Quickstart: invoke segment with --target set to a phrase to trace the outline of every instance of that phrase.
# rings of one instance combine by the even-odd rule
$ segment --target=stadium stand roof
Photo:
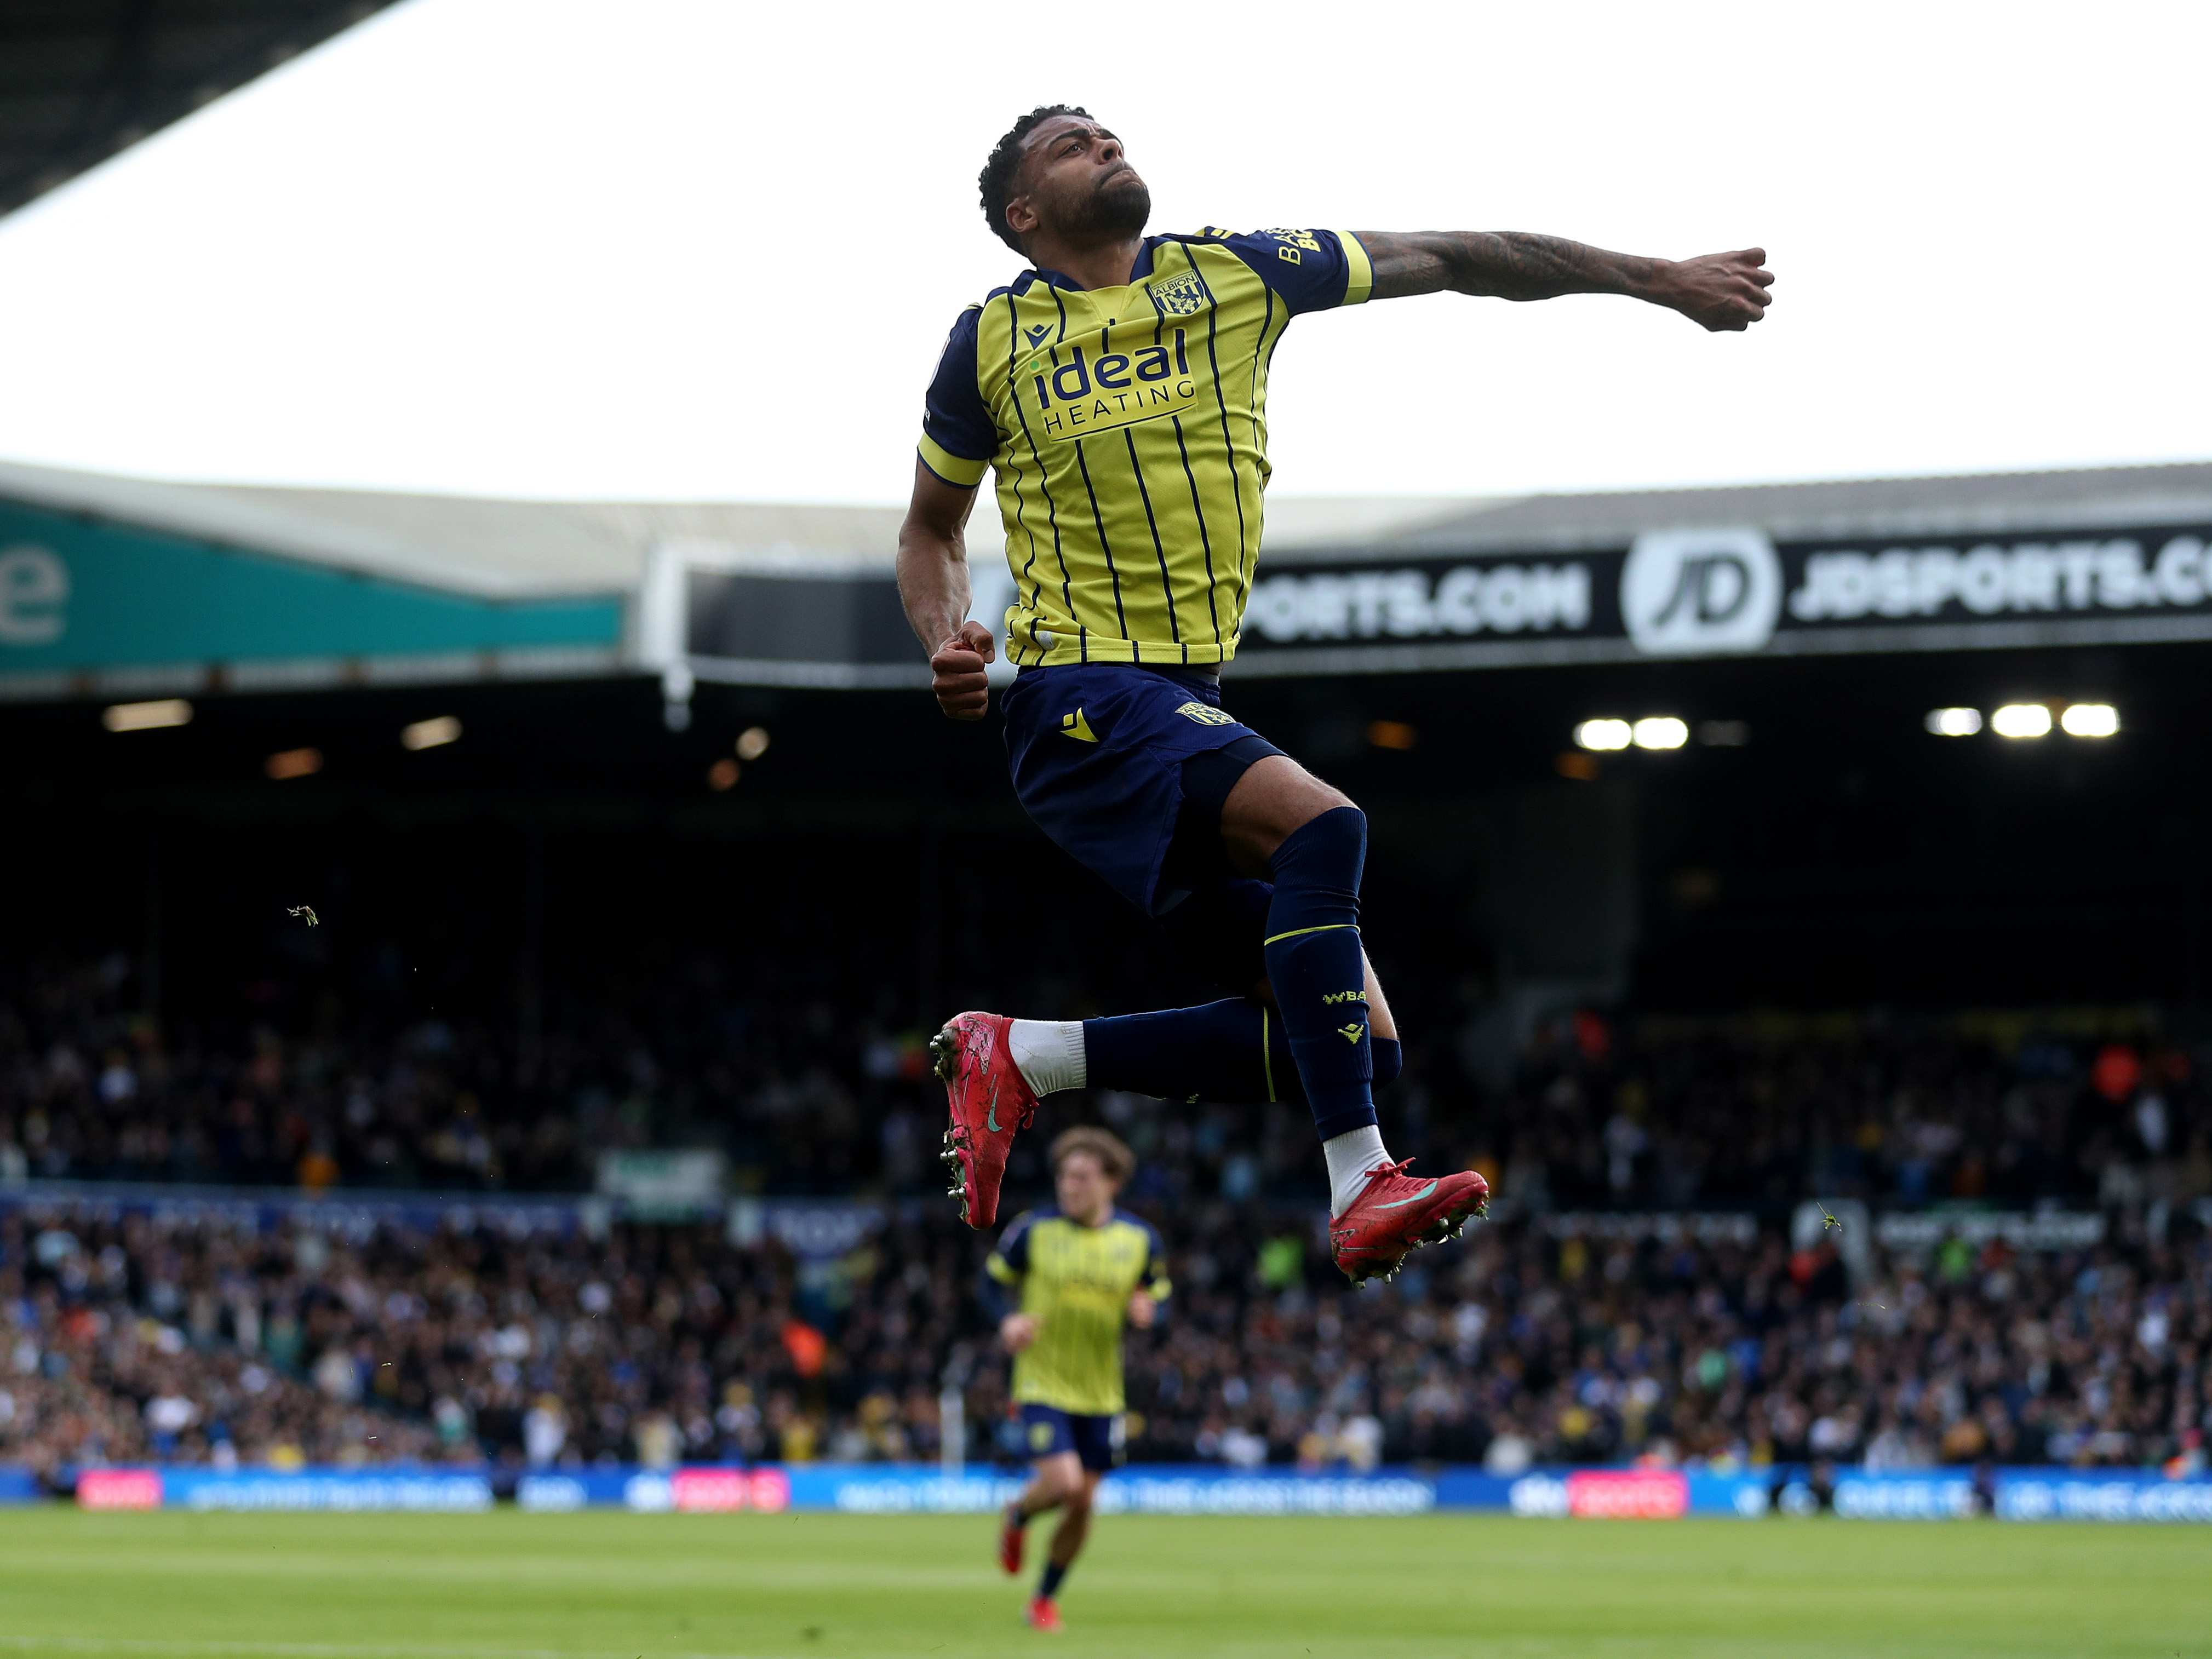
[[[380,9],[384,0],[0,0],[0,214],[10,212],[143,138]]]
[[[1618,545],[1649,530],[1692,525],[1756,524],[1776,539],[1996,535],[2077,523],[2182,521],[2212,514],[2212,464],[2195,463],[1989,474],[1929,476],[1705,489],[1534,495],[1481,505],[1397,538],[1402,550],[1562,550]]]
[[[688,656],[703,677],[820,684],[902,684],[916,669],[889,580],[900,509],[838,505],[514,501],[367,490],[175,483],[0,462],[0,696],[90,696],[146,681],[208,687],[356,683],[363,679],[641,672]],[[2212,539],[2212,463],[1508,498],[1272,499],[1263,582],[1239,672],[1344,672],[1625,659],[1655,650],[1611,599],[1630,544],[1658,532],[1748,526],[1789,588],[1802,584],[1816,544],[1893,538],[1968,538],[2094,534],[2166,524]],[[1925,617],[1974,631],[1876,634],[1881,615],[1850,613],[1850,633],[1786,638],[1802,618],[1784,613],[1757,641],[1711,639],[1715,649],[1948,649],[1970,645],[2197,638],[2212,623],[2212,592],[2193,553],[2137,598],[2125,575],[2063,607],[2080,617],[2034,617],[2039,600],[2006,599],[1999,615]],[[1462,577],[1454,604],[1346,598],[1387,562],[1425,570],[1420,583],[1442,584],[1448,562],[1583,559],[1554,568],[1590,595],[1574,641],[1492,617]],[[802,665],[769,660],[793,620],[835,613]],[[702,634],[702,581],[722,583],[714,612],[737,630]],[[977,563],[979,613],[1005,605],[988,562]],[[657,632],[655,592],[678,596]]]
[[[0,462],[0,497],[370,574],[496,599],[634,589],[653,545],[672,541],[720,544],[737,553],[815,566],[826,574],[890,568],[901,508],[810,504],[547,501],[349,489],[173,483]],[[1486,497],[1270,498],[1267,555],[1284,559],[1615,547],[1653,528],[1738,523],[1759,524],[1778,538],[1994,534],[2082,521],[2176,522],[2212,516],[2212,462],[2156,465],[1694,489]]]
[[[800,504],[542,501],[356,490],[167,483],[0,462],[0,497],[404,581],[419,582],[493,599],[635,588],[653,545],[667,540],[718,544],[737,552],[803,562],[828,572],[890,568],[902,510],[892,507]],[[1283,500],[1270,502],[1270,544],[1285,548],[1310,544],[1342,548],[1379,544],[1465,514],[1482,504],[1468,497]]]

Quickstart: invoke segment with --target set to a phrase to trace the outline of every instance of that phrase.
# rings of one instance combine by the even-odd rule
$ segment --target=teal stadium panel
[[[137,667],[441,656],[468,653],[613,652],[623,639],[623,601],[615,594],[503,601],[453,592],[8,502],[0,502],[0,679],[107,672]]]

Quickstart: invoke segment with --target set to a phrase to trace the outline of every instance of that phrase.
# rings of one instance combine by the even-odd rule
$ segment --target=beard
[[[1136,173],[1127,171],[1103,182],[1076,210],[1064,228],[1067,234],[1084,238],[1141,234],[1149,218],[1152,204],[1148,188]]]

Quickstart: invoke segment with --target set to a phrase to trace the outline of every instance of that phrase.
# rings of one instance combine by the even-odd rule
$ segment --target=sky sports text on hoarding
[[[1307,562],[1265,576],[1253,587],[1239,649],[1240,667],[1261,673],[1318,667],[1442,667],[1741,653],[1939,648],[2212,636],[2212,526],[1888,544],[1776,541],[1754,527],[1647,532],[1624,551],[1431,558],[1393,566]]]

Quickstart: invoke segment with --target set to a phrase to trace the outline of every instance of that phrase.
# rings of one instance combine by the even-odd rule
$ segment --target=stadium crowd
[[[2054,1254],[1949,1240],[1928,1253],[1875,1251],[1863,1282],[1851,1283],[1832,1241],[1793,1251],[1774,1231],[1715,1233],[1528,1218],[1480,1228],[1384,1288],[1351,1291],[1328,1267],[1310,1216],[1212,1201],[1148,1208],[1166,1228],[1177,1285],[1170,1318],[1129,1340],[1133,1457],[1360,1467],[1398,1460],[1481,1461],[1508,1473],[1534,1461],[1642,1459],[1729,1467],[1827,1458],[1903,1467],[1978,1459],[2132,1465],[2200,1455],[2212,1404],[2212,1235],[2185,1215],[2158,1241],[2124,1224],[2106,1245]],[[769,1240],[739,1245],[723,1225],[617,1224],[605,1237],[498,1224],[255,1227],[220,1216],[30,1200],[0,1217],[0,1460],[45,1470],[149,1458],[276,1465],[484,1458],[512,1468],[568,1462],[935,1458],[946,1372],[963,1381],[971,1447],[988,1447],[1005,1417],[1006,1364],[972,1297],[982,1241],[933,1206],[909,1206],[836,1257],[803,1261]]]
[[[577,1012],[533,1036],[461,1015],[342,1021],[330,997],[306,1010],[260,997],[265,1018],[155,1022],[132,1013],[133,963],[119,956],[0,966],[0,1176],[477,1191],[588,1190],[600,1152],[654,1144],[720,1147],[748,1189],[780,1193],[921,1192],[933,1184],[941,1100],[927,1073],[923,1028],[902,1025],[884,1008],[784,1000],[732,981],[707,957],[574,997]],[[1407,1074],[1382,1104],[1392,1149],[1481,1166],[1507,1205],[1522,1208],[1766,1206],[1824,1194],[1913,1204],[1948,1199],[2109,1204],[2212,1196],[2212,1120],[2203,1054],[2165,1042],[2140,1018],[2057,1031],[2024,1018],[1887,1023],[1870,1018],[1606,1021],[1587,1012],[1541,1025],[1503,1072],[1480,1056],[1480,1009],[1437,1006],[1407,1017]],[[1304,1198],[1320,1189],[1322,1160],[1292,1109],[1215,1106],[1162,1113],[1108,1097],[1105,1115],[1134,1137],[1154,1195]]]
[[[700,962],[658,975],[659,995],[596,994],[527,1040],[460,1014],[374,1022],[270,996],[249,1024],[137,1018],[128,959],[14,963],[0,974],[0,1460],[46,1469],[149,1457],[267,1462],[934,1457],[945,1375],[963,1378],[971,1447],[992,1445],[1004,1413],[1006,1366],[972,1296],[983,1244],[932,1195],[941,1108],[921,1040],[881,1007],[770,1006]],[[2199,1201],[2212,1194],[2212,1120],[2202,1080],[2212,1052],[2160,1041],[2147,1022],[1553,1019],[1498,1070],[1472,1008],[1427,1010],[1382,1115],[1393,1152],[1486,1169],[1495,1219],[1382,1288],[1350,1293],[1316,1233],[1320,1165],[1300,1108],[1167,1105],[1116,1095],[1054,1097],[1009,1170],[1013,1192],[1045,1190],[1040,1150],[1056,1127],[1095,1115],[1126,1136],[1141,1161],[1126,1200],[1166,1231],[1179,1289],[1168,1320],[1130,1345],[1132,1455],[1243,1462],[1595,1459],[2142,1462],[2201,1455],[2212,1349],[2212,1259]],[[726,1152],[743,1192],[863,1196],[892,1218],[834,1259],[803,1259],[714,1225],[617,1225],[611,1235],[481,1226],[243,1226],[222,1213],[47,1187],[53,1180],[501,1194],[587,1189],[606,1149],[705,1143]],[[1786,1219],[1809,1196],[1905,1206],[1945,1200],[2102,1212],[2107,1243],[2060,1253],[1963,1245],[1859,1255],[1855,1282],[1831,1240],[1792,1249]],[[1627,1217],[1731,1210],[1735,1231],[1677,1237]]]

